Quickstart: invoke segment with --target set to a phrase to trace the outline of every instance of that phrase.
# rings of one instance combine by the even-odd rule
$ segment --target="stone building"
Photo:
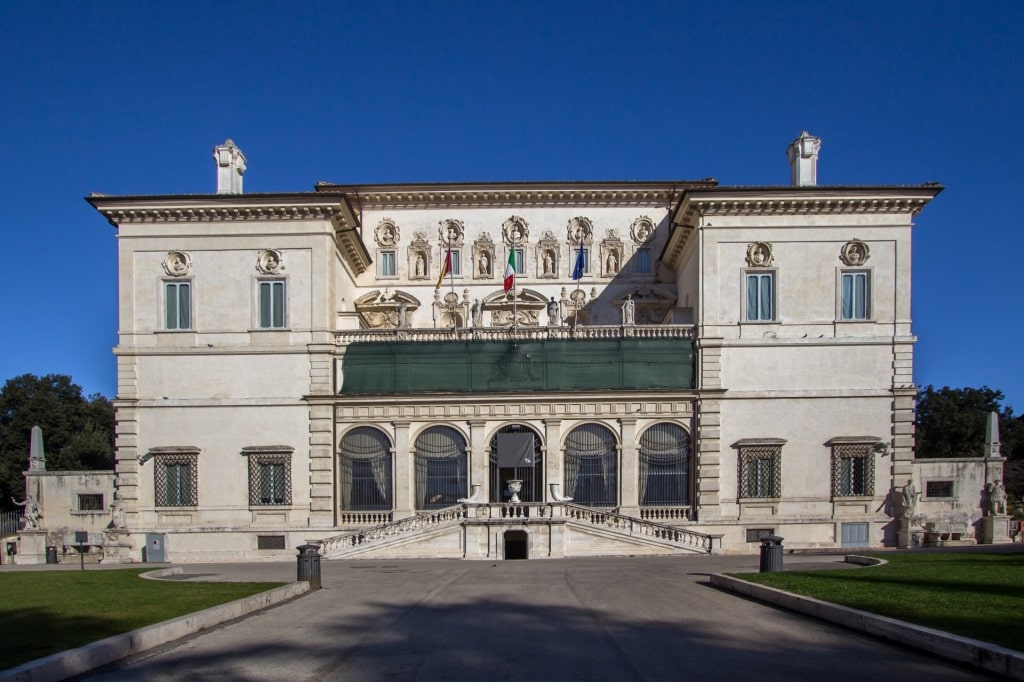
[[[897,527],[885,504],[893,486],[914,475],[911,232],[916,215],[943,189],[937,185],[828,187],[815,184],[820,140],[804,132],[789,148],[790,186],[729,187],[715,181],[487,183],[384,185],[317,184],[312,192],[243,194],[244,155],[230,140],[215,148],[217,192],[206,195],[90,196],[87,200],[117,229],[119,258],[117,493],[134,552],[156,535],[174,562],[292,556],[298,544],[323,541],[324,556],[551,557],[608,554],[753,551],[766,533],[783,535],[789,549],[895,544]]]

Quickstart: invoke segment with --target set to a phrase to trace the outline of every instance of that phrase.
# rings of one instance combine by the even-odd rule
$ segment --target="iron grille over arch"
[[[466,497],[468,488],[467,481],[468,460],[466,439],[454,428],[447,426],[435,426],[427,429],[416,438],[415,445],[416,508],[422,510],[439,509],[456,504],[458,499]]]
[[[389,510],[393,509],[392,457],[390,440],[386,434],[376,428],[363,426],[350,430],[342,439],[340,449],[340,506],[343,511],[372,511]]]
[[[544,502],[543,479],[543,461],[542,442],[538,433],[527,425],[511,424],[500,428],[492,438],[489,447],[489,498],[491,502],[506,502],[510,496],[507,487],[507,481],[514,479],[523,480],[522,491],[518,494],[522,502]],[[508,434],[516,433],[533,434],[533,467],[498,467],[498,434]]]
[[[565,494],[579,504],[594,507],[615,507],[617,503],[618,486],[617,482],[618,466],[618,454],[617,441],[611,430],[601,424],[583,424],[573,429],[568,435],[565,442]]]
[[[691,449],[689,432],[678,425],[670,423],[659,423],[653,425],[644,432],[640,439],[639,460],[639,501],[641,506],[687,506],[689,502],[689,488],[691,460]]]

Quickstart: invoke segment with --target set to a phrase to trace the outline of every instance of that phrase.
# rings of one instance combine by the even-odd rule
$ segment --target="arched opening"
[[[676,507],[689,505],[691,453],[690,437],[687,431],[678,425],[669,423],[657,423],[647,429],[640,438],[638,487],[640,506]]]
[[[544,501],[542,449],[540,436],[532,429],[524,425],[512,424],[501,428],[491,439],[489,453],[489,502],[506,502],[512,497],[508,487],[508,480],[522,480],[522,488],[518,495],[521,502],[540,502]]]
[[[608,428],[598,424],[583,424],[572,430],[568,435],[565,442],[565,495],[572,498],[577,504],[594,507],[616,507],[618,490],[617,479],[618,467],[617,442],[614,435]]]
[[[435,426],[427,429],[415,439],[415,494],[416,508],[420,510],[440,509],[456,504],[458,499],[467,497],[467,476],[468,462],[465,438],[456,429],[446,426]]]
[[[392,459],[390,440],[381,430],[370,427],[358,427],[345,434],[340,445],[339,478],[339,490],[340,506],[342,510],[363,511],[388,511],[393,508]]]
[[[528,559],[528,532],[521,530],[509,530],[504,532],[503,539],[505,560],[524,560]]]

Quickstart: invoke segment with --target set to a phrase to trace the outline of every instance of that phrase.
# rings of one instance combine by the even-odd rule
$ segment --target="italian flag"
[[[511,249],[509,252],[509,256],[504,275],[504,291],[509,291],[514,287],[515,281],[515,250]]]

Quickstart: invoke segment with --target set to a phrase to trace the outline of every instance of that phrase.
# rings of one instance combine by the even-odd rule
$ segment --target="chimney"
[[[787,154],[791,169],[791,186],[812,186],[817,185],[817,163],[821,142],[820,138],[810,135],[807,131],[803,131],[798,138],[791,143],[787,150]]]
[[[216,146],[213,150],[213,156],[217,164],[217,194],[239,194],[243,192],[243,175],[246,169],[246,158],[242,152],[231,139],[227,139],[222,145]]]

